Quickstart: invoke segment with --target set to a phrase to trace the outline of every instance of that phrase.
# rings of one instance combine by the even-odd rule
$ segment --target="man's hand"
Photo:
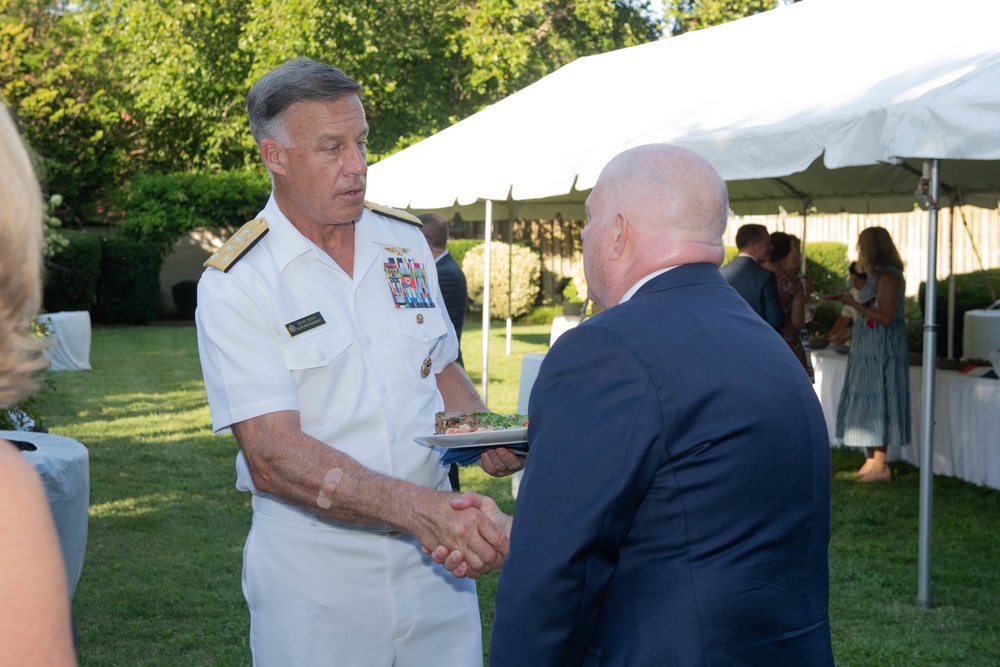
[[[505,477],[523,469],[525,465],[525,456],[512,450],[502,447],[495,447],[487,450],[481,454],[479,465],[486,472],[492,476],[497,477]]]
[[[481,511],[495,525],[499,527],[505,535],[509,537],[512,526],[513,518],[503,513],[491,498],[474,493],[469,492],[452,498],[451,505],[455,510],[467,511],[473,509]],[[464,556],[461,550],[450,550],[442,545],[429,552],[435,562],[441,564],[457,578],[465,577],[476,578],[480,576]]]
[[[416,509],[416,513],[424,527],[413,532],[421,541],[425,553],[461,554],[454,558],[455,564],[449,570],[454,571],[461,564],[458,576],[466,576],[474,579],[493,570],[499,570],[509,550],[509,537],[504,528],[507,524],[507,518],[490,498],[469,493],[465,495],[475,496],[478,500],[454,504],[460,497],[453,494],[434,492],[432,505]]]

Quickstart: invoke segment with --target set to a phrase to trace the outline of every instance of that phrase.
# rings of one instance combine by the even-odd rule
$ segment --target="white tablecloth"
[[[1000,489],[1000,380],[967,376],[957,372],[936,369],[933,441],[934,473],[957,477],[976,484]],[[836,416],[846,372],[847,356],[825,350],[812,352],[816,380],[814,387],[823,408],[832,444],[838,444],[835,437]],[[911,366],[910,373],[912,445],[889,450],[888,460],[903,460],[919,466],[922,404],[922,367]]]
[[[22,452],[39,473],[44,485],[61,544],[71,598],[74,592],[82,570],[87,543],[89,500],[89,456],[85,445],[66,437],[45,433],[14,431],[0,431],[0,438],[32,443],[38,449]]]
[[[577,326],[581,320],[581,316],[558,316],[554,318],[550,334],[550,341],[549,346],[551,347],[562,333]]]
[[[91,344],[91,319],[88,311],[66,311],[68,312],[46,313],[39,316],[39,321],[46,324],[50,332],[48,339],[50,344],[45,348],[45,353],[50,362],[50,371],[61,371],[91,370],[89,359]]]

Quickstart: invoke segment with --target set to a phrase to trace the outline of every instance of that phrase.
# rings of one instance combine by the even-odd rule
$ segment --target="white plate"
[[[488,431],[477,431],[466,433],[442,434],[413,438],[416,442],[427,445],[448,448],[459,448],[492,446],[527,443],[527,427]]]

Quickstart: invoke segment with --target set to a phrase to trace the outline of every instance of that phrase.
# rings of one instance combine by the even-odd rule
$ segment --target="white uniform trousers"
[[[474,580],[457,579],[422,553],[419,543],[413,535],[372,532],[336,526],[269,498],[253,495],[253,523],[244,548],[243,588],[251,616],[250,642],[254,667],[422,667],[435,665],[482,667],[482,640],[478,600]]]

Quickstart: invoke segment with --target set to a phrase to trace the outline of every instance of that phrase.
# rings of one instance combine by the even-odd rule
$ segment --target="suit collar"
[[[728,285],[714,264],[705,262],[681,265],[676,267],[672,270],[654,277],[640,287],[638,291],[633,295],[633,299],[660,291],[693,285],[715,284]]]

